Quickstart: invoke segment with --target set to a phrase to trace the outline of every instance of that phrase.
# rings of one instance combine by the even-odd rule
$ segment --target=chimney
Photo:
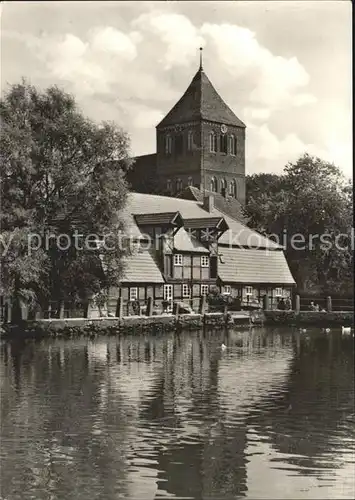
[[[206,211],[210,213],[213,211],[214,207],[214,197],[211,195],[205,195],[203,199],[203,207]]]

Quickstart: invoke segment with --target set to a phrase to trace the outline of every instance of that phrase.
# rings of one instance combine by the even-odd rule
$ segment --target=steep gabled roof
[[[220,96],[214,87],[202,68],[199,68],[186,91],[181,98],[157,126],[157,128],[173,125],[185,122],[204,120],[232,125],[245,128],[245,124],[241,121],[227,105]]]
[[[215,207],[210,215],[208,215],[200,202],[165,196],[131,192],[128,197],[126,209],[133,215],[140,214],[164,213],[169,212],[178,211],[184,220],[197,218],[204,219],[207,217],[215,217],[224,218],[229,228],[219,239],[219,244],[223,245],[242,246],[275,249],[282,249],[282,246],[260,234],[254,231],[239,221],[221,212]]]

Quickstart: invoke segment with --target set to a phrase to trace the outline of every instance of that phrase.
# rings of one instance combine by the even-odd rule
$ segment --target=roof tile
[[[143,251],[141,252],[137,252],[125,258],[125,262],[126,266],[124,272],[124,276],[121,281],[123,282],[144,283],[164,283],[164,280],[157,264],[149,251]]]
[[[195,75],[187,89],[181,98],[157,126],[157,128],[189,121],[204,120],[227,124],[245,128],[245,124],[241,121],[227,105],[220,96],[201,67]]]
[[[221,248],[220,253],[222,262],[218,263],[218,274],[220,279],[225,282],[236,283],[269,283],[294,285],[295,283],[282,250],[243,249],[237,248]]]
[[[277,249],[282,247],[271,240],[254,231],[235,219],[214,208],[211,213],[207,213],[202,204],[195,201],[165,196],[144,194],[142,193],[129,193],[127,204],[127,208],[133,215],[147,213],[159,213],[179,211],[184,220],[198,218],[215,217],[224,218],[230,228],[219,238],[219,244],[239,246],[245,246]]]

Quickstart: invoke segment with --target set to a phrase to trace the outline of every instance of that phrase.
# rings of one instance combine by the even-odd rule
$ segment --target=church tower
[[[226,197],[236,198],[243,206],[245,202],[245,125],[226,104],[215,89],[204,71],[202,63],[202,49],[201,49],[200,66],[187,89],[181,98],[156,127],[157,152],[156,161],[156,180],[159,192],[166,194],[174,195],[180,192],[187,186],[194,186],[203,191],[210,191],[221,194]]]

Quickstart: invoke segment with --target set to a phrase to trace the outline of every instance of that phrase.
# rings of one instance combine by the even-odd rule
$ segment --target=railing
[[[313,310],[328,311],[330,307],[331,311],[354,311],[354,299],[347,297],[338,298],[329,296],[327,297],[322,296],[304,297],[300,296],[300,311],[309,311]]]

